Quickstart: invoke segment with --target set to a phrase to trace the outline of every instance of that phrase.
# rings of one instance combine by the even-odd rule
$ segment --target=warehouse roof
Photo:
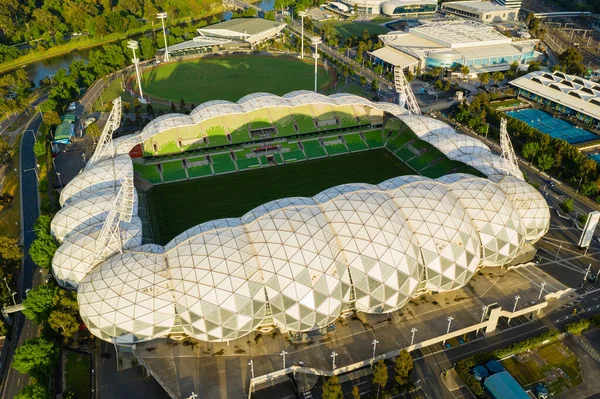
[[[529,395],[525,391],[512,376],[508,371],[504,371],[486,378],[484,384],[486,390],[492,399],[531,399]]]

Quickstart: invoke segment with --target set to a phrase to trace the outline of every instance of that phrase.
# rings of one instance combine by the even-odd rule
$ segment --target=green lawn
[[[365,22],[361,22],[337,21],[339,22],[334,22],[334,26],[338,34],[344,38],[347,38],[353,35],[362,38],[363,33],[366,29],[370,34],[384,34],[390,32],[390,30],[384,26],[378,24],[378,23]]]
[[[392,177],[414,173],[410,169],[385,149],[379,149],[357,153],[235,173],[219,176],[155,186],[147,194],[155,242],[164,245],[175,236],[200,223],[218,218],[239,217],[255,207],[275,199],[296,196],[312,196],[325,189],[339,184],[355,182],[378,183]]]
[[[65,355],[66,356],[65,377],[67,390],[70,390],[74,392],[77,398],[90,398],[90,375],[91,371],[90,366],[90,356],[88,355],[70,351],[67,351]]]
[[[233,56],[231,57],[210,57],[160,65],[147,70],[143,74],[142,84],[145,93],[157,97],[171,100],[178,103],[182,97],[188,104],[193,103],[197,105],[210,100],[221,99],[235,102],[245,95],[256,92],[267,92],[278,95],[282,95],[295,90],[312,90],[314,83],[314,65],[309,61],[304,62],[297,59],[280,57],[256,56]],[[318,78],[323,87],[331,84],[330,78],[324,69],[320,68]]]

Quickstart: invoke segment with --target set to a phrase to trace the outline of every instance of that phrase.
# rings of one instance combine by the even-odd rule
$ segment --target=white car
[[[92,124],[96,122],[97,120],[97,118],[93,116],[89,116],[91,117],[86,118],[84,122],[84,126],[87,127]]]
[[[67,109],[69,111],[75,111],[77,107],[77,103],[75,102],[71,102],[73,103],[70,103]]]

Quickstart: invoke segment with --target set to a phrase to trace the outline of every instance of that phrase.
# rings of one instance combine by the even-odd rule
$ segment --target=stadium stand
[[[184,170],[182,161],[180,160],[161,162],[162,171],[163,177],[164,182],[169,182],[186,179],[187,177],[186,171]]]
[[[274,123],[277,128],[278,136],[287,136],[296,134],[297,132],[294,126],[294,122],[290,112],[291,112],[291,109],[286,107],[282,107],[280,108],[268,108],[268,111]]]
[[[435,151],[430,147],[428,150],[411,159],[408,163],[413,169],[419,172],[423,169],[431,165],[432,163],[440,158],[441,154]]]
[[[232,159],[230,153],[226,153],[224,154],[211,154],[210,157],[212,161],[212,165],[215,174],[231,172],[236,170],[236,165]]]
[[[339,106],[335,107],[336,116],[339,121],[341,127],[344,128],[356,126],[359,124],[358,120],[354,114],[355,110],[353,106],[349,105],[345,105],[343,106]]]
[[[323,157],[327,155],[325,151],[321,145],[318,139],[313,139],[311,140],[303,141],[302,144],[304,148],[306,155],[309,159]]]
[[[149,164],[147,165],[135,162],[133,163],[134,171],[136,172],[143,178],[149,182],[154,184],[161,183],[161,176],[159,172],[156,164]]]
[[[368,148],[367,144],[365,143],[359,133],[350,133],[352,134],[347,134],[343,136],[344,139],[348,148],[351,152],[365,150],[369,149]]]
[[[228,130],[230,134],[232,144],[233,143],[241,143],[248,142],[251,138],[249,133],[247,120],[245,115],[241,114],[239,115],[229,115],[227,119],[226,117]]]
[[[401,132],[391,136],[386,143],[386,147],[392,152],[393,152],[403,147],[407,144],[412,140],[416,139],[416,136],[407,132]]]
[[[207,160],[205,156],[200,156],[196,157],[189,157],[185,159],[189,166],[191,163],[200,162],[207,162]]]
[[[313,132],[317,130],[314,121],[314,116],[312,112],[312,108],[308,104],[299,106],[293,108],[293,114],[299,133],[304,133]]]
[[[430,148],[430,144],[427,143],[421,140],[416,140],[409,145],[411,146],[418,151],[421,151]]]
[[[328,155],[336,155],[344,153],[348,153],[348,149],[341,139],[337,137],[328,137],[323,140],[324,147]]]
[[[289,142],[287,143],[283,143],[280,145],[283,158],[287,163],[303,160],[307,159],[306,158],[303,152],[300,148],[297,142]]]
[[[364,106],[357,105],[353,105],[354,113],[358,119],[361,125],[370,123],[370,119],[364,107]]]
[[[381,129],[378,129],[369,131],[363,133],[364,138],[365,136],[365,140],[369,147],[370,148],[376,148],[384,146],[384,142]]]
[[[262,129],[272,127],[273,123],[272,124],[271,118],[269,114],[268,109],[264,108],[247,113],[246,116],[249,126],[250,124],[250,129]]]
[[[188,166],[187,171],[188,169],[188,174],[190,178],[209,176],[213,174],[213,172],[210,165],[206,164],[204,165],[200,165]]]
[[[214,146],[225,145],[229,144],[226,134],[225,126],[222,124],[217,124],[217,121],[221,119],[220,117],[216,118],[212,118],[204,122],[201,122],[200,125],[202,129],[205,133],[208,138],[209,146]]]
[[[238,167],[238,170],[242,170],[260,167],[260,163],[258,159],[252,150],[253,149],[243,149],[245,150],[235,152],[234,154],[236,159],[236,163]]]
[[[430,178],[438,178],[447,174],[451,171],[459,167],[460,163],[449,159],[443,156],[442,158],[423,169],[420,172],[422,175]]]
[[[410,159],[414,157],[415,155],[412,151],[407,148],[403,147],[394,152],[403,162],[407,163]]]

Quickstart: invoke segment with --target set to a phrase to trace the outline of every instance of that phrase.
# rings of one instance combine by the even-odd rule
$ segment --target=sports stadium
[[[195,108],[190,115],[170,114],[155,118],[140,133],[102,140],[84,170],[61,191],[61,208],[52,221],[52,232],[61,244],[53,260],[53,275],[62,286],[77,290],[81,316],[93,335],[123,346],[162,337],[186,336],[209,342],[228,342],[256,331],[302,332],[325,328],[337,319],[358,312],[379,314],[393,312],[424,292],[445,292],[463,287],[481,267],[505,266],[548,231],[550,216],[544,197],[481,141],[461,134],[437,119],[409,114],[405,108],[392,103],[377,103],[349,94],[322,95],[298,90],[280,97],[265,93],[250,94],[236,102],[210,101]],[[117,127],[120,117],[108,120]]]

